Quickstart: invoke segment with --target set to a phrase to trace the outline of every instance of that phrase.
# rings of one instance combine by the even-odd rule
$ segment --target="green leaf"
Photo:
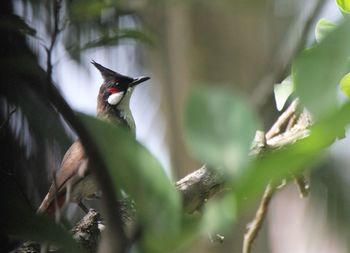
[[[202,232],[205,233],[212,233],[210,234],[216,233],[220,231],[221,233],[230,229],[233,223],[236,219],[237,212],[236,209],[237,208],[235,199],[233,194],[228,194],[219,200],[217,199],[212,200],[206,204],[202,224]]]
[[[23,19],[23,18],[16,15],[3,15],[0,21],[0,29],[3,30],[11,30],[24,35],[35,36],[36,36],[36,30],[32,27],[27,24]]]
[[[338,0],[336,1],[337,5],[341,11],[342,13],[346,15],[350,13],[350,1],[348,0]]]
[[[57,225],[52,218],[37,215],[31,208],[23,195],[21,189],[17,188],[18,184],[12,182],[16,178],[12,178],[1,175],[0,180],[0,189],[7,194],[3,194],[3,206],[0,217],[0,234],[6,234],[18,238],[28,240],[33,240],[39,242],[45,242],[62,248],[64,252],[82,252],[82,250],[78,244],[73,240],[72,235],[61,226]]]
[[[348,58],[350,55],[350,20],[346,19],[343,23],[330,32],[328,36],[322,40],[319,44],[309,49],[305,50],[298,56],[293,65],[293,78],[297,95],[299,96],[301,101],[313,114],[317,119],[332,112],[337,106],[337,92],[336,87],[342,77],[347,71]]]
[[[136,205],[137,213],[144,231],[144,242],[143,247],[146,252],[167,252],[166,248],[173,238],[179,233],[181,217],[181,205],[180,198],[177,191],[164,172],[160,164],[141,144],[136,141],[134,137],[130,132],[111,124],[86,115],[80,114],[79,116],[88,129],[99,149],[107,165],[113,181],[122,189],[135,201]]]
[[[328,34],[336,28],[336,24],[335,24],[331,22],[326,19],[322,18],[323,19],[320,19],[316,25],[315,32],[315,36],[316,40],[318,43],[322,41]]]
[[[350,73],[348,73],[341,79],[340,84],[340,88],[343,93],[349,98],[350,98]]]
[[[339,109],[331,115],[318,122],[312,127],[310,136],[295,143],[286,148],[269,153],[259,158],[246,170],[246,174],[238,179],[235,186],[238,201],[237,203],[240,210],[245,204],[245,199],[256,197],[264,188],[270,180],[278,180],[289,177],[290,173],[297,174],[308,168],[319,160],[323,150],[331,145],[338,136],[342,136],[344,133],[344,129],[350,122],[350,103],[346,103]]]
[[[200,87],[193,92],[189,100],[185,115],[185,126],[186,140],[191,151],[196,158],[201,161],[216,168],[223,168],[227,175],[232,176],[247,164],[249,151],[257,125],[254,115],[242,98],[227,89],[217,87]]]
[[[65,45],[68,52],[73,59],[79,60],[80,54],[82,51],[98,47],[113,46],[119,45],[121,43],[128,40],[133,40],[144,44],[149,46],[153,46],[156,42],[156,40],[152,33],[147,31],[136,29],[128,29],[130,28],[122,29],[116,29],[108,28],[103,31],[103,35],[98,36],[93,39],[86,39],[89,41],[82,43],[75,43],[71,44],[71,40],[69,38]]]
[[[104,8],[110,7],[106,4],[106,2],[99,0],[77,0],[75,1],[70,1],[68,2],[69,6],[68,10],[70,11],[70,17],[73,22],[84,22],[94,20],[98,20]]]
[[[150,45],[154,43],[154,39],[153,38],[150,34],[140,30],[134,29],[117,29],[111,34],[107,34],[85,44],[81,49],[82,50],[83,50],[96,47],[106,46],[117,45],[120,41],[121,40],[129,39],[133,39]]]
[[[278,111],[280,111],[282,110],[290,95],[293,93],[294,89],[294,85],[292,80],[290,76],[289,76],[279,84],[275,84],[274,87],[274,93],[276,104]]]

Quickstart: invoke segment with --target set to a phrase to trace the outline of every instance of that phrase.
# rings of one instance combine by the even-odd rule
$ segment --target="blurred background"
[[[314,42],[314,30],[316,22],[322,17],[337,23],[341,15],[334,0],[321,1],[323,6],[314,18],[309,18],[319,1],[285,0],[231,0],[209,1],[188,0],[174,1],[166,0],[63,1],[59,16],[61,29],[52,52],[53,80],[73,109],[95,116],[96,96],[103,79],[89,62],[93,60],[120,73],[132,76],[149,75],[151,80],[137,87],[132,98],[131,107],[137,125],[137,139],[142,143],[159,159],[170,178],[175,182],[202,165],[192,158],[184,142],[183,117],[187,99],[192,89],[201,85],[224,86],[236,90],[246,99],[257,114],[261,122],[261,130],[269,128],[278,115],[273,95],[273,83],[266,83],[277,59],[282,59],[303,35],[302,27],[309,21],[310,25],[306,38],[308,46]],[[347,169],[349,165],[348,142],[346,138],[330,149],[329,153],[317,170],[313,170],[310,176],[311,195],[302,200],[296,187],[292,184],[276,194],[271,204],[267,220],[254,245],[253,252],[316,253],[328,252],[337,253],[349,252],[350,207],[347,192],[350,174]],[[46,144],[28,149],[27,159],[37,159],[41,149],[45,150],[47,156],[39,163],[48,169],[44,171],[34,163],[32,172],[19,170],[20,180],[32,205],[36,207],[46,193],[53,174],[58,167],[64,151],[75,136],[61,120],[67,138],[58,137],[49,148]],[[27,40],[43,69],[47,69],[47,54],[44,46],[50,44],[53,30],[52,5],[50,1],[14,0],[13,4],[15,12],[37,31],[36,36],[28,36]],[[225,234],[225,241],[221,244],[212,242],[205,236],[183,252],[240,252],[246,224],[252,219],[256,206],[252,205],[250,210],[242,215],[229,233]],[[283,73],[280,82],[290,73]],[[10,120],[16,126],[16,116]],[[40,178],[40,183],[33,178]]]

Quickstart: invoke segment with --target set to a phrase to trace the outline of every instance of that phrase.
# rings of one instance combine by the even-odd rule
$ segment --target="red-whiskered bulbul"
[[[46,196],[39,207],[37,212],[51,214],[55,213],[56,207],[61,208],[65,203],[72,202],[76,202],[84,211],[88,211],[81,202],[84,199],[94,197],[98,190],[98,186],[93,177],[89,167],[89,161],[79,140],[73,143],[64,156],[59,169],[57,175]],[[129,103],[132,92],[135,86],[151,78],[145,77],[133,78],[123,75],[104,67],[93,61],[91,62],[100,72],[104,81],[100,88],[97,100],[97,115],[101,118],[126,127],[135,133],[135,123],[129,107]]]

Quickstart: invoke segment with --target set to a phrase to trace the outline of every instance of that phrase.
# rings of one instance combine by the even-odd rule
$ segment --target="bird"
[[[83,199],[87,199],[95,197],[99,189],[92,174],[88,158],[80,141],[76,140],[66,152],[63,158],[59,169],[51,185],[47,194],[37,210],[38,213],[45,213],[52,216],[56,211],[63,207],[67,203],[75,201],[87,214],[88,210],[82,202]],[[133,78],[119,73],[107,68],[96,62],[90,62],[98,69],[102,76],[104,82],[101,84],[97,98],[97,117],[117,125],[125,127],[135,134],[135,123],[129,105],[131,96],[135,86],[150,79],[148,76],[142,76],[137,78]]]

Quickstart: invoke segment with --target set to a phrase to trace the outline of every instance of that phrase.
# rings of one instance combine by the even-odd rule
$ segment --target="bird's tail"
[[[42,213],[50,215],[54,215],[54,214],[58,207],[59,210],[64,204],[65,202],[65,194],[62,194],[53,199],[49,197],[49,195],[48,193],[37,210],[37,213]]]

